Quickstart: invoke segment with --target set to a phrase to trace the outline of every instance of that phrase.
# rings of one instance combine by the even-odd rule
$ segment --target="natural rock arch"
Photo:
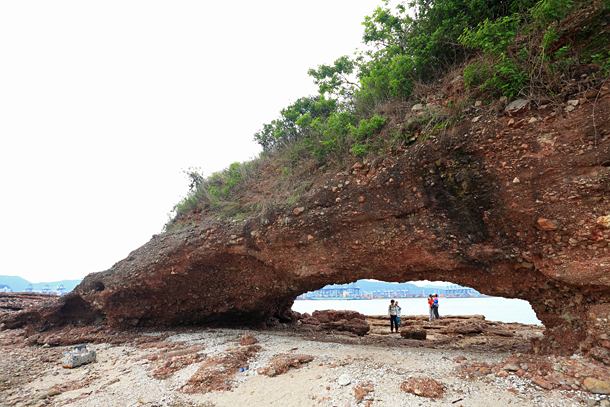
[[[451,137],[432,139],[383,160],[374,171],[366,165],[319,177],[306,195],[295,206],[281,211],[270,211],[242,222],[206,221],[188,229],[159,235],[105,272],[91,274],[69,295],[34,312],[20,314],[4,321],[6,327],[29,323],[61,324],[104,320],[114,326],[205,323],[253,324],[274,319],[290,321],[292,301],[302,293],[333,283],[350,283],[367,277],[385,281],[443,280],[474,288],[483,294],[528,300],[547,329],[546,349],[561,352],[587,351],[593,347],[610,347],[608,322],[609,312],[610,260],[607,250],[608,235],[606,219],[610,197],[609,168],[599,163],[610,162],[609,139],[601,138],[596,148],[573,154],[557,146],[577,144],[582,132],[597,131],[585,122],[574,131],[566,130],[562,122],[535,124],[527,131],[506,128],[506,119],[500,119],[482,130],[468,122],[455,129]],[[69,305],[80,302],[86,304],[81,315]]]

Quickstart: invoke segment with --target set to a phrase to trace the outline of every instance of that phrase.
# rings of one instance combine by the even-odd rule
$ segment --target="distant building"
[[[330,285],[318,290],[309,292],[302,295],[296,299],[361,299],[360,287],[350,286]]]
[[[464,287],[457,285],[452,285],[447,287],[445,291],[445,297],[476,297],[483,296],[479,292],[473,289],[468,287]]]
[[[404,290],[388,290],[374,291],[370,294],[372,294],[372,298],[405,298],[413,296],[407,289],[402,289]]]
[[[13,292],[13,291],[10,286],[6,285],[1,285],[0,283],[0,292],[8,293]]]

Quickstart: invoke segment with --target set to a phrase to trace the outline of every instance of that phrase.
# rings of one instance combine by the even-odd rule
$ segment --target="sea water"
[[[484,315],[487,321],[514,322],[528,324],[542,324],[537,318],[535,313],[528,302],[520,299],[509,299],[498,297],[478,297],[474,298],[439,298],[439,316],[448,315]],[[372,299],[370,300],[298,300],[294,302],[293,310],[302,313],[311,313],[316,310],[351,310],[359,312],[365,315],[387,315],[390,299]],[[402,315],[428,315],[428,307],[427,298],[396,298],[401,308]]]

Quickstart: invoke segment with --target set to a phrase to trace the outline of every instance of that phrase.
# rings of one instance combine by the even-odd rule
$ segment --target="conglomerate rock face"
[[[50,294],[32,293],[27,292],[21,293],[10,293],[0,293],[0,322],[4,316],[5,317],[15,312],[26,310],[30,308],[34,308],[40,304],[47,301],[56,299],[58,297]]]
[[[609,96],[602,96],[594,102],[583,99],[573,112],[558,110],[556,114],[532,107],[519,118],[483,116],[474,121],[466,119],[446,132],[384,158],[360,162],[347,171],[321,174],[297,204],[282,211],[270,211],[242,222],[206,221],[182,231],[158,235],[107,271],[89,274],[72,293],[35,311],[21,312],[3,320],[6,328],[27,324],[41,330],[57,324],[107,323],[112,326],[142,326],[168,324],[251,324],[293,320],[291,306],[296,296],[329,284],[371,279],[399,282],[418,280],[444,280],[470,287],[489,295],[528,300],[547,329],[545,342],[537,345],[543,351],[570,352],[609,348],[610,278],[609,234],[610,184]]]

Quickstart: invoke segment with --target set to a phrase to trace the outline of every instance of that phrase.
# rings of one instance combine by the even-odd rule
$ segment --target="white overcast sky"
[[[0,192],[0,212],[3,218],[0,242],[0,275],[17,275],[34,282],[81,278],[91,272],[106,270],[161,231],[171,209],[188,190],[182,170],[192,166],[202,168],[205,175],[256,156],[261,149],[252,141],[254,133],[277,116],[280,110],[300,97],[317,93],[307,70],[361,48],[362,20],[383,2],[371,0],[245,1],[60,1],[0,1]]]

